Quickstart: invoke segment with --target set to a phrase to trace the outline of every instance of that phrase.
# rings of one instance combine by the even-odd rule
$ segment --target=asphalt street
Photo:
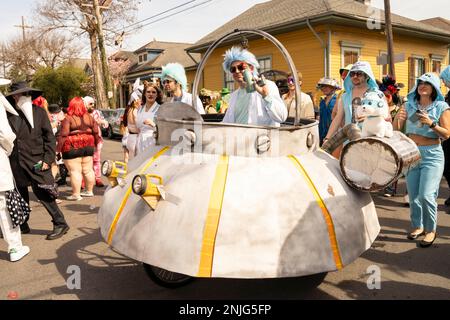
[[[0,300],[17,299],[162,299],[323,299],[450,299],[450,218],[443,203],[450,193],[443,180],[439,199],[438,238],[431,248],[420,248],[417,243],[406,239],[406,233],[409,228],[409,209],[403,205],[403,197],[384,197],[380,194],[373,195],[382,230],[371,248],[355,261],[340,271],[329,273],[319,287],[311,289],[309,282],[302,278],[267,280],[198,279],[183,288],[167,289],[154,284],[147,276],[141,264],[114,251],[102,240],[97,223],[97,213],[101,205],[104,188],[94,188],[95,197],[76,202],[63,200],[60,205],[71,227],[69,233],[62,238],[52,241],[45,240],[45,236],[52,228],[50,217],[40,204],[32,198],[31,233],[22,236],[23,242],[31,247],[31,253],[19,262],[9,263],[5,241],[0,240]],[[122,154],[119,140],[105,140],[102,159],[121,160]],[[70,186],[60,188],[62,199],[70,193]],[[372,279],[379,273],[381,281],[378,286]],[[75,282],[72,276],[79,271],[80,277]],[[404,184],[400,180],[400,191]]]

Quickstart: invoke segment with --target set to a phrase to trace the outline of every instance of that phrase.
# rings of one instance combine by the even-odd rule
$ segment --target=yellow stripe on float
[[[336,236],[334,225],[332,218],[325,204],[313,182],[304,168],[296,157],[292,155],[288,156],[288,157],[302,174],[307,182],[309,187],[313,194],[323,214],[327,227],[331,246],[336,266],[338,270],[342,269],[343,267],[342,261],[337,241]]]
[[[117,212],[116,213],[112,223],[109,230],[107,243],[111,246],[113,236],[115,232],[118,221],[126,204],[128,199],[131,194],[132,190],[132,186],[130,186],[127,191],[121,203]],[[139,174],[143,174],[151,164],[168,150],[169,150],[170,146],[169,148],[168,146],[163,148],[150,159],[144,167],[140,170]]]
[[[229,160],[229,156],[221,156],[217,165],[215,176],[212,186],[209,203],[207,216],[205,222],[199,269],[198,277],[211,277],[214,254],[215,242],[222,208],[228,170]]]

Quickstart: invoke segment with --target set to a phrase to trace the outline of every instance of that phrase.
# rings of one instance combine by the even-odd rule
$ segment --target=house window
[[[143,63],[147,61],[147,53],[140,55],[139,56],[139,63]]]
[[[234,91],[234,81],[232,73],[226,72],[224,74],[224,87],[229,89],[231,91],[229,92]]]
[[[261,58],[257,58],[258,62],[260,65],[259,73],[263,73],[264,72],[272,69],[272,58],[270,57],[259,57]]]
[[[442,63],[444,59],[444,56],[440,55],[430,54],[431,64],[431,71],[436,73],[439,74],[441,73],[442,69]]]
[[[441,72],[441,68],[442,62],[441,60],[434,60],[433,58],[432,63],[432,72],[434,72],[438,74],[442,73]]]
[[[425,69],[425,59],[421,57],[410,57],[409,60],[409,71],[408,69],[409,75],[409,82],[408,80],[409,89],[413,88],[417,79],[418,78],[426,72]]]
[[[350,64],[353,64],[360,60],[361,50],[360,48],[352,47],[342,47],[342,67],[344,67]]]

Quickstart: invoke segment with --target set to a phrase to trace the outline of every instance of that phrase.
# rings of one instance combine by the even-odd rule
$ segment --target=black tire
[[[324,272],[322,273],[314,274],[301,277],[302,281],[305,281],[305,286],[309,289],[313,289],[317,287],[322,283],[326,276],[327,276],[328,272]]]
[[[151,265],[143,263],[144,270],[152,281],[159,285],[163,287],[172,289],[181,287],[187,285],[195,279],[193,277],[178,273],[173,272]]]

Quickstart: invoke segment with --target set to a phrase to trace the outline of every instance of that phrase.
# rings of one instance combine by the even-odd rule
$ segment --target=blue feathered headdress
[[[256,70],[260,68],[260,66],[256,58],[252,53],[245,49],[235,46],[233,46],[233,47],[225,52],[224,57],[223,68],[226,72],[230,72],[230,68],[233,62],[238,61],[242,61],[253,66],[254,68],[253,74],[254,76],[258,76],[258,71]]]
[[[182,87],[183,91],[187,91],[187,79],[184,67],[181,64],[177,63],[168,63],[168,64],[162,67],[162,75],[161,77],[163,82],[167,77],[169,77],[177,81]]]

